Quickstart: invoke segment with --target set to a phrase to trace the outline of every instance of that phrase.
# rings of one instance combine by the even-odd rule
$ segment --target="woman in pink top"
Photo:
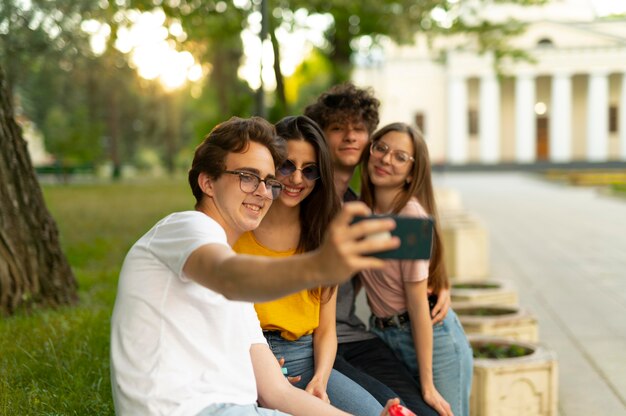
[[[442,415],[468,416],[472,369],[472,352],[456,314],[450,309],[441,323],[433,327],[429,303],[434,304],[438,295],[446,296],[449,284],[444,266],[440,233],[436,220],[432,251],[430,260],[388,260],[385,269],[360,272],[372,313],[370,328],[388,344],[413,373],[415,378],[421,383],[423,396],[426,402]],[[404,123],[392,123],[373,133],[370,151],[363,155],[361,175],[362,185],[362,198],[375,213],[423,217],[428,216],[437,217],[427,145],[419,132]]]

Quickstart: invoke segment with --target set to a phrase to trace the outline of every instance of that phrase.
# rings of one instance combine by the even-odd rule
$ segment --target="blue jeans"
[[[214,404],[204,409],[198,414],[195,416],[288,416],[287,414],[277,410],[265,409],[252,404],[248,405],[224,404]]]
[[[306,335],[295,341],[289,341],[282,338],[278,332],[264,332],[270,348],[276,357],[285,359],[285,366],[289,376],[301,376],[301,380],[295,386],[304,389],[312,379],[314,372],[313,340],[312,335]],[[339,372],[333,369],[328,381],[327,392],[332,405],[344,411],[357,416],[378,416],[384,407],[369,393],[356,383]]]
[[[449,309],[447,316],[442,323],[433,327],[433,376],[435,387],[450,405],[455,416],[468,416],[473,366],[472,350],[458,318],[453,310]],[[415,377],[419,378],[419,370],[417,365],[416,352],[412,337],[410,323],[406,323],[398,327],[389,327],[382,330],[371,325],[372,331],[387,343],[395,353],[409,368]]]
[[[425,403],[421,394],[421,386],[419,382],[402,362],[395,355],[388,345],[379,338],[375,337],[359,341],[348,342],[339,344],[334,366],[335,369],[355,381],[369,392],[383,405],[391,398],[399,397],[403,404],[419,416],[438,416],[438,413]]]

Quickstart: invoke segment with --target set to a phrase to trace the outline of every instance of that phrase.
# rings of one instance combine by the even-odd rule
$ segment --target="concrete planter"
[[[453,281],[451,288],[451,299],[454,304],[487,305],[510,306],[518,306],[518,293],[511,283],[503,281],[491,280],[480,281]]]
[[[453,212],[457,212],[463,209],[461,196],[458,190],[450,188],[435,187],[434,191],[434,195],[437,206],[438,211],[440,214],[453,211]]]
[[[553,351],[537,344],[520,342],[497,338],[474,336],[469,337],[475,357],[478,350],[488,344],[509,347],[513,345],[527,354],[516,358],[474,358],[474,362],[472,388],[470,402],[470,416],[556,416],[558,401],[558,365],[556,355]]]
[[[441,221],[442,239],[444,250],[444,257],[445,265],[449,275],[453,281],[462,281],[482,279],[486,278],[489,274],[488,243],[488,238],[487,231],[481,223],[476,219],[466,215],[454,215],[447,217],[442,217]]]
[[[476,334],[507,338],[514,340],[528,342],[538,342],[538,323],[536,318],[526,310],[514,307],[475,305],[477,306],[463,306],[454,308],[464,329],[467,334]]]

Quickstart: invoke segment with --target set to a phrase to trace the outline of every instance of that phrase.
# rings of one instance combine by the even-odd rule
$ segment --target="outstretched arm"
[[[219,244],[210,244],[199,247],[188,258],[183,269],[186,275],[200,284],[221,294],[229,299],[256,302],[268,301],[304,289],[337,284],[346,280],[358,270],[383,267],[385,262],[367,254],[397,247],[400,243],[396,237],[388,240],[364,239],[367,235],[392,229],[396,224],[391,220],[380,220],[362,221],[351,225],[352,218],[357,215],[368,215],[369,210],[364,204],[356,202],[345,205],[340,213],[332,222],[322,245],[317,250],[299,255],[277,259],[255,256],[237,255],[227,247]]]

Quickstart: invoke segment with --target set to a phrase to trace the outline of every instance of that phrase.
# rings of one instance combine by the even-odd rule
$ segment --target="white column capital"
[[[523,69],[516,71],[515,76],[516,79],[535,79],[537,76],[537,72],[532,69]]]
[[[571,70],[567,69],[557,69],[553,71],[552,71],[551,75],[553,79],[556,78],[563,79],[567,79],[572,77],[573,76],[573,72]]]
[[[611,72],[607,69],[603,68],[593,68],[588,71],[588,75],[591,77],[608,77]]]

